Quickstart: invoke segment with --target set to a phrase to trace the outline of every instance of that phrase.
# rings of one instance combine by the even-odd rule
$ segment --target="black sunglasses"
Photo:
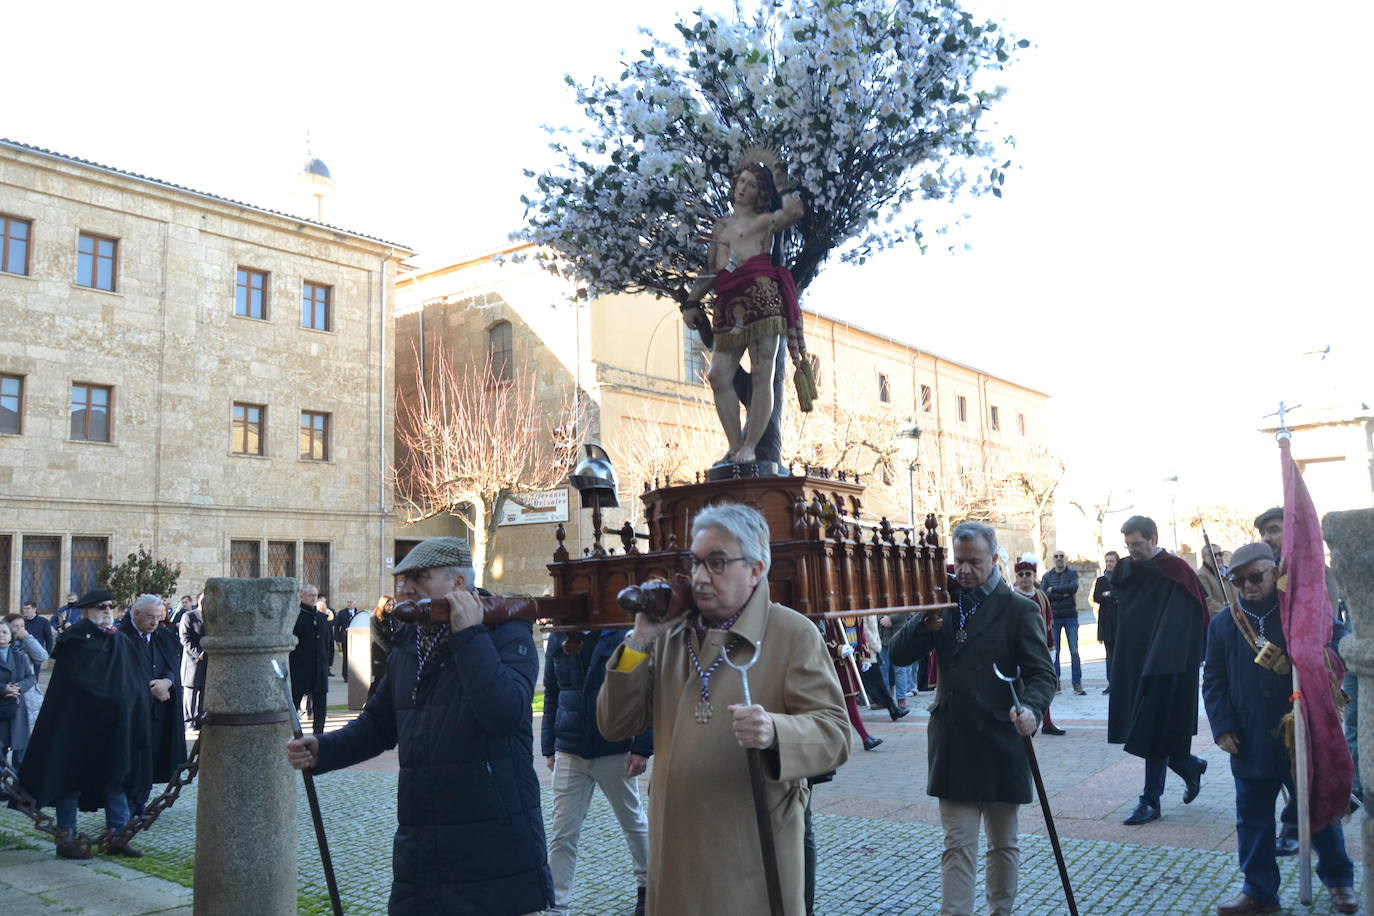
[[[1253,573],[1246,575],[1232,573],[1229,577],[1230,582],[1237,586],[1242,586],[1248,582],[1250,585],[1260,585],[1263,581],[1265,574],[1268,570]]]

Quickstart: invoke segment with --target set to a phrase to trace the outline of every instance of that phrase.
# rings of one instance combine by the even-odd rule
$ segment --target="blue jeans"
[[[1066,634],[1068,646],[1071,657],[1071,676],[1072,684],[1079,685],[1082,681],[1082,671],[1078,643],[1078,617],[1053,618],[1054,659],[1056,676],[1059,677],[1061,672],[1060,661],[1061,633]]]
[[[900,666],[892,666],[888,649],[885,645],[880,652],[880,661],[884,674],[885,682],[892,686],[894,698],[899,700],[905,698],[914,688],[914,665]]]
[[[1358,741],[1358,678],[1353,669],[1347,669],[1341,688],[1351,700],[1345,710],[1344,727],[1344,734],[1355,766],[1352,792],[1362,798],[1363,792],[1359,768]]]
[[[107,831],[115,831],[123,827],[131,819],[128,799],[122,786],[111,784],[103,789],[103,806],[105,811]],[[55,800],[57,826],[75,837],[78,802],[78,792]]]
[[[1243,893],[1263,903],[1277,903],[1281,875],[1275,859],[1275,828],[1274,809],[1280,786],[1292,787],[1291,780],[1274,778],[1257,780],[1235,777],[1237,841],[1239,863],[1244,876]],[[1353,886],[1355,870],[1346,852],[1341,823],[1337,822],[1312,834],[1312,845],[1317,857],[1316,872],[1323,884],[1329,888]]]

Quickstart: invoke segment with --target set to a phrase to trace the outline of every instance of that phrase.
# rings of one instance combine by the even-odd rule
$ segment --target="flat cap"
[[[87,592],[76,601],[73,607],[80,608],[92,607],[105,602],[114,602],[115,598],[111,592],[101,589],[96,589]]]
[[[1272,549],[1265,543],[1249,543],[1232,552],[1229,567],[1230,571],[1236,571],[1253,562],[1260,560],[1267,560],[1274,563],[1274,557]]]
[[[401,562],[393,570],[394,576],[416,570],[453,566],[471,568],[472,564],[471,552],[467,540],[456,537],[433,537],[425,540],[414,546]]]

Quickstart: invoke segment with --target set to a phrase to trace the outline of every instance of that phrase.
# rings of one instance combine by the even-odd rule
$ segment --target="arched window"
[[[488,332],[488,355],[492,379],[497,382],[508,382],[512,380],[512,362],[513,348],[511,323],[502,321],[493,325]]]

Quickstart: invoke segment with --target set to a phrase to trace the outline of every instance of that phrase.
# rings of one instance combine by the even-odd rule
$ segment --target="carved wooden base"
[[[934,515],[927,516],[922,531],[895,528],[885,517],[876,522],[863,519],[861,500],[863,488],[856,480],[830,479],[809,468],[807,475],[744,477],[652,489],[643,495],[649,535],[648,551],[641,551],[633,538],[622,537],[625,552],[572,559],[563,547],[561,525],[555,562],[548,564],[558,602],[547,607],[556,629],[596,629],[630,627],[634,620],[615,603],[619,590],[652,578],[690,572],[684,560],[693,519],[702,508],[720,502],[740,502],[760,510],[770,527],[772,562],[767,581],[771,599],[814,618],[844,614],[900,613],[948,607],[944,548],[939,543]],[[575,609],[585,601],[585,614]]]

